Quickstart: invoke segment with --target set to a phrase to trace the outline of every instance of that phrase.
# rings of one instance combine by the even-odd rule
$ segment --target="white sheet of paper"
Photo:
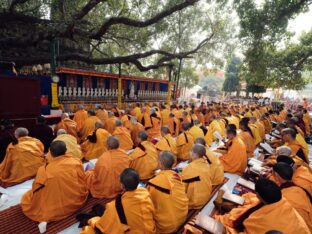
[[[260,143],[260,146],[264,149],[269,153],[272,154],[274,150],[268,143]]]
[[[229,201],[233,202],[239,205],[243,205],[245,200],[246,199],[238,195],[230,193],[231,192],[225,192],[222,198]]]
[[[197,217],[196,222],[195,220],[196,225],[197,225],[212,233],[217,234],[222,234],[224,231],[224,227],[222,223],[218,221],[214,220],[214,219],[207,215],[202,214],[200,213]]]
[[[255,190],[255,183],[252,182],[244,179],[243,178],[239,178],[237,182],[239,184],[245,187],[250,189]]]

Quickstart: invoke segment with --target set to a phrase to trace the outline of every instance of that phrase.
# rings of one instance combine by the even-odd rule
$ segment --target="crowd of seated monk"
[[[224,171],[242,176],[247,167],[248,159],[254,156],[255,150],[261,142],[267,141],[266,136],[277,130],[281,136],[267,142],[276,149],[270,156],[261,158],[269,168],[263,179],[257,180],[255,193],[244,194],[246,203],[224,215],[214,216],[215,220],[222,223],[224,233],[264,233],[271,230],[276,230],[282,233],[310,233],[312,229],[312,174],[309,166],[308,147],[305,139],[310,133],[310,119],[307,112],[301,107],[295,111],[282,108],[274,112],[271,106],[252,103],[248,105],[211,103],[203,103],[199,106],[183,105],[148,104],[122,110],[115,107],[107,111],[99,104],[95,110],[85,110],[81,104],[71,120],[67,113],[62,114],[61,121],[53,128],[46,128],[44,120],[38,117],[38,130],[29,131],[25,128],[17,128],[9,121],[2,121],[0,140],[4,139],[6,148],[0,168],[0,181],[2,186],[11,186],[35,178],[31,190],[25,193],[21,201],[22,210],[28,218],[37,222],[48,222],[61,220],[78,211],[86,202],[88,197],[113,199],[99,216],[89,217],[80,233],[174,233],[185,223],[189,209],[202,209],[209,201],[214,186],[222,184],[224,180]],[[97,159],[93,168],[84,169],[83,163],[93,159]],[[188,161],[188,165],[180,170],[174,169],[180,161]],[[215,141],[222,145],[211,152],[210,147]],[[145,183],[143,187],[138,186],[140,181]],[[292,219],[298,225],[290,225]]]

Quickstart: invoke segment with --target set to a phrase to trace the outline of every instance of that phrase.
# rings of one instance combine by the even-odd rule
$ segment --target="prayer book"
[[[260,147],[262,148],[269,153],[272,154],[274,150],[268,143],[260,143]]]
[[[197,217],[195,223],[197,225],[203,228],[209,232],[212,233],[224,233],[224,227],[222,223],[218,221],[207,215],[200,213]]]
[[[254,191],[255,189],[255,183],[254,183],[251,181],[246,180],[242,178],[239,178],[237,182],[239,184]]]
[[[234,203],[239,205],[243,205],[245,200],[244,198],[238,195],[230,193],[231,192],[225,192],[223,196],[221,197],[226,200]]]

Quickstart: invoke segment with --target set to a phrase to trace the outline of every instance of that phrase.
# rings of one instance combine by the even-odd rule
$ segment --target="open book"
[[[268,143],[260,143],[260,147],[264,149],[265,151],[271,154],[275,151],[274,150]]]
[[[243,205],[245,200],[244,198],[238,195],[230,193],[231,192],[225,192],[223,196],[221,197],[226,200],[234,203],[239,205]]]
[[[255,189],[255,183],[254,183],[251,181],[246,180],[242,178],[239,178],[237,182],[239,184],[254,191]]]
[[[219,132],[218,131],[214,131],[216,132],[213,132],[213,136],[215,137],[220,141],[224,140],[223,139],[223,138]]]
[[[217,234],[221,234],[225,232],[224,227],[222,223],[218,221],[207,215],[200,213],[199,213],[195,221],[195,224],[203,228],[209,232],[212,233]]]

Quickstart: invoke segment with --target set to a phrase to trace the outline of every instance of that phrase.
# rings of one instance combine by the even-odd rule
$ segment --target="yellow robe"
[[[91,117],[88,117],[85,121],[83,126],[80,132],[81,136],[81,139],[84,141],[87,137],[88,136],[92,134],[95,129],[95,123],[99,121],[100,121],[98,117],[94,116],[89,116]]]
[[[80,232],[80,234],[94,234],[94,227],[98,228],[102,233],[113,234],[119,234],[123,233],[134,234],[152,234],[156,233],[156,229],[155,222],[153,218],[155,210],[149,193],[145,188],[139,188],[133,191],[127,191],[121,195],[121,202],[124,212],[126,220],[126,224],[122,223],[119,217],[116,207],[116,200],[113,201],[107,204],[105,211],[102,217],[95,217],[89,220],[89,226],[85,227],[83,231]]]
[[[307,144],[304,138],[301,134],[297,134],[296,136],[296,140],[298,141],[301,146],[306,158],[307,162],[309,162],[309,158],[308,157],[309,153],[309,149]]]
[[[138,120],[139,118],[142,113],[141,112],[141,108],[139,107],[135,107],[132,112],[133,112],[133,114]]]
[[[106,110],[99,109],[96,111],[96,115],[100,121],[104,124],[106,123],[104,122],[106,122],[108,118],[108,114]]]
[[[211,173],[210,166],[206,159],[200,158],[193,161],[184,168],[181,174],[184,184],[185,182],[187,196],[189,200],[189,209],[198,209],[204,206],[207,202],[209,200],[212,189]]]
[[[265,119],[261,119],[263,120],[259,120],[263,123],[265,130],[265,134],[269,134],[272,130],[272,126],[270,122],[268,121],[270,120]]]
[[[6,154],[4,159],[0,165],[0,181],[6,185],[10,185],[10,183],[20,183],[25,181],[35,176],[39,167],[45,163],[44,152],[44,147],[42,143],[38,139],[26,136],[28,137],[20,137],[16,145],[11,144],[7,147]]]
[[[63,141],[66,145],[67,151],[66,150],[66,155],[71,155],[69,156],[75,157],[81,159],[83,157],[80,145],[77,143],[77,139],[71,135],[67,134],[62,134],[55,138],[54,141],[61,140],[59,141]]]
[[[138,134],[140,131],[144,131],[145,130],[142,124],[141,124],[137,122],[136,124],[131,124],[130,129],[131,137],[135,147],[136,146],[138,145]]]
[[[246,147],[244,143],[239,137],[235,137],[232,141],[230,139],[228,143],[229,147],[227,153],[220,157],[220,160],[223,165],[224,169],[224,171],[231,173],[236,173],[241,175],[245,170],[247,165],[247,154]]]
[[[304,220],[307,225],[308,226],[310,231],[312,231],[312,205],[308,196],[305,191],[301,188],[297,186],[290,186],[292,187],[282,188],[282,194],[286,199],[296,210]]]
[[[21,202],[21,207],[25,215],[32,220],[40,222],[45,221],[55,221],[63,219],[74,213],[83,206],[88,196],[88,190],[86,186],[85,175],[81,161],[78,159],[65,155],[54,158],[47,166],[43,166],[39,168],[35,181],[33,182],[32,189],[25,194],[24,195]]]
[[[149,179],[153,177],[158,166],[158,153],[156,148],[152,143],[148,141],[144,141],[137,147],[135,149],[129,156],[130,160],[130,168],[134,169],[138,172],[140,176],[140,180],[145,180]]]
[[[151,139],[155,138],[160,139],[161,137],[161,120],[157,117],[150,117],[152,126],[149,128],[147,128],[147,132],[150,140]]]
[[[312,196],[312,174],[309,170],[309,169],[303,166],[299,166],[294,172],[292,179],[293,182],[297,185],[303,188]]]
[[[55,126],[54,130],[55,136],[59,129],[63,129],[66,130],[67,134],[69,134],[77,138],[78,138],[77,129],[77,123],[74,121],[68,118],[65,118],[62,120]]]
[[[84,124],[84,123],[88,117],[88,115],[87,111],[83,110],[78,110],[74,115],[73,119],[77,124],[77,131],[80,132]]]
[[[109,117],[105,123],[104,126],[104,127],[111,135],[114,131],[116,126],[116,122],[117,118],[114,116],[110,117]]]
[[[169,117],[170,111],[171,110],[165,109],[160,112],[161,118],[161,125],[163,126],[167,126],[169,122]]]
[[[195,125],[194,126],[190,128],[189,132],[193,137],[195,139],[200,138],[204,138],[204,133],[203,131],[199,126]]]
[[[177,151],[177,158],[183,161],[189,160],[190,152],[191,149],[194,143],[194,139],[191,134],[187,131],[183,133],[182,133],[178,136],[176,141]]]
[[[186,218],[188,211],[188,200],[187,196],[185,192],[185,186],[182,181],[181,177],[175,172],[171,170],[163,170],[155,177],[148,182],[147,188],[150,193],[155,209],[155,214],[154,218],[156,223],[157,233],[172,233],[176,232],[178,228],[182,225]]]
[[[252,131],[254,137],[255,143],[255,145],[258,145],[262,140],[260,134],[260,132],[256,124],[251,124],[249,125]]]
[[[303,120],[304,122],[307,135],[310,135],[311,127],[310,128],[311,123],[311,119],[309,113],[305,113],[304,115],[303,113]]]
[[[258,121],[254,124],[257,126],[259,133],[259,134],[261,138],[261,140],[264,140],[265,138],[265,128],[262,122]]]
[[[211,181],[212,185],[217,185],[221,184],[224,180],[224,169],[223,165],[220,160],[218,156],[214,155],[214,154],[207,146],[206,151],[206,155],[210,161],[211,162],[210,167],[211,177]]]
[[[87,181],[87,185],[93,197],[98,198],[114,198],[117,194],[121,192],[120,175],[123,171],[125,169],[129,167],[130,161],[128,155],[124,151],[120,149],[110,150],[106,152],[100,157],[96,163],[95,167],[91,170],[86,172]]]
[[[214,141],[218,139],[212,134],[216,131],[219,132],[219,133],[221,136],[225,134],[223,132],[222,134],[222,129],[218,121],[217,120],[213,120],[209,125],[208,127],[208,131],[205,136],[205,138],[206,144],[210,146],[213,142]]]
[[[305,151],[301,144],[300,145],[299,141],[295,140],[292,142],[286,142],[285,145],[286,146],[290,147],[292,152],[292,155],[296,155],[300,157],[301,156],[305,158],[306,162],[310,162],[308,161],[308,157],[305,153]],[[303,152],[301,154],[304,153],[302,154],[304,155],[300,155],[300,150],[301,151]],[[299,135],[298,133],[297,135]]]
[[[289,203],[286,199],[282,198],[280,201],[272,204],[268,204],[259,209],[251,214],[243,223],[245,229],[244,233],[264,233],[270,230],[277,230],[282,232],[286,234],[288,233],[309,234],[310,232],[302,217],[301,217]]]
[[[107,151],[107,140],[110,135],[109,132],[104,129],[99,128],[99,129],[96,130],[96,136],[97,140],[96,143],[91,142],[88,140],[82,143],[81,147],[82,149],[83,155],[86,160],[90,160],[95,158],[99,158],[103,153]]]
[[[134,144],[133,143],[130,132],[129,131],[126,127],[125,127],[120,126],[116,127],[112,135],[118,138],[120,143],[120,148],[126,151],[130,150],[132,149]]]
[[[243,131],[239,133],[238,136],[244,143],[246,145],[247,155],[248,157],[252,157],[254,153],[254,151],[256,147],[255,140],[250,134],[250,133],[246,131]]]
[[[169,151],[176,155],[177,155],[177,153],[176,140],[169,134],[167,134],[167,135],[160,139],[156,144],[156,146],[157,150],[162,151]]]
[[[179,120],[175,117],[171,118],[169,118],[168,123],[168,127],[172,136],[178,136],[178,135],[180,131],[180,120]]]

